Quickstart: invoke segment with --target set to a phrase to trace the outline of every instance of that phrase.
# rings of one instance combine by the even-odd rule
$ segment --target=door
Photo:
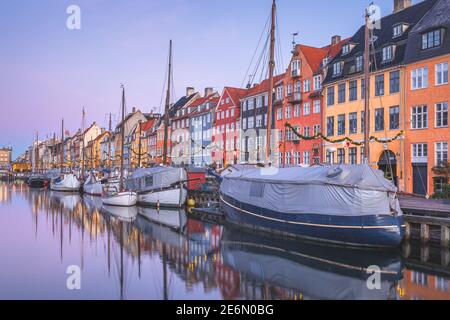
[[[425,164],[413,164],[413,193],[415,194],[422,195],[426,195],[427,193],[427,165]]]

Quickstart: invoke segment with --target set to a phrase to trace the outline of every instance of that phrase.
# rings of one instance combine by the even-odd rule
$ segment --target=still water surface
[[[0,299],[238,299],[450,299],[448,264],[436,271],[426,265],[414,269],[408,266],[401,252],[386,253],[323,247],[297,242],[282,241],[241,231],[232,228],[188,218],[184,210],[174,211],[143,208],[104,208],[99,198],[46,191],[31,190],[21,182],[8,184],[0,182]],[[372,265],[381,267],[381,289],[369,290],[367,286],[367,268]],[[67,290],[67,267],[79,266],[81,273],[81,290]]]

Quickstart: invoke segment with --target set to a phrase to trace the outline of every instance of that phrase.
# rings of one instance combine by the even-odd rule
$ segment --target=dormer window
[[[384,47],[382,50],[382,58],[383,62],[390,61],[393,59],[394,47],[393,45],[391,45]]]
[[[341,62],[337,62],[333,64],[333,75],[336,76],[341,74],[342,72],[342,66]]]
[[[342,49],[342,54],[345,55],[349,53],[350,51],[350,45],[346,44],[348,45],[344,45]]]
[[[326,67],[328,63],[328,57],[327,57],[323,59],[322,63],[322,67]]]
[[[360,55],[356,58],[356,72],[361,72],[363,69],[363,61],[364,63],[363,57],[364,56]]]
[[[431,48],[440,46],[442,42],[443,29],[437,29],[432,31],[422,34],[422,48],[423,50]]]

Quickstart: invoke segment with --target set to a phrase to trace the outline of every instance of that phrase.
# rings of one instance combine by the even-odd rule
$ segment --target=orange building
[[[448,151],[450,135],[448,105],[450,98],[450,87],[448,79],[448,67],[450,60],[450,39],[448,33],[450,26],[450,1],[438,1],[435,5],[412,30],[408,39],[405,61],[407,65],[405,74],[406,80],[406,107],[405,117],[406,131],[405,146],[406,164],[405,168],[406,182],[406,191],[417,194],[430,195],[442,191],[443,186],[449,182]]]
[[[426,274],[426,273],[417,271],[407,270],[404,275],[401,286],[402,290],[402,299],[407,300],[450,300],[450,291],[449,287],[450,283],[450,280],[442,277]]]

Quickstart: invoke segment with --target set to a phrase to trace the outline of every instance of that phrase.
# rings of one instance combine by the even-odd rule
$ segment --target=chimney
[[[411,6],[412,4],[412,0],[394,0],[394,14],[407,8]]]
[[[337,35],[333,35],[335,36],[332,36],[331,43],[331,45],[335,45],[339,43],[341,40],[341,36]]]
[[[194,95],[195,89],[194,87],[187,87],[186,90],[186,97],[188,97],[192,95],[193,93]]]
[[[207,97],[211,95],[212,93],[213,95],[213,88],[209,87],[207,87],[205,88],[205,92],[204,96]]]
[[[136,112],[136,108],[134,106],[132,109],[132,113],[135,113]]]

